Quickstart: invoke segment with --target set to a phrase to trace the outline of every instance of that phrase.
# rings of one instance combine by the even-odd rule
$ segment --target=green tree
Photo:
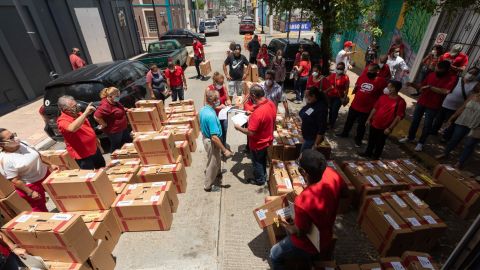
[[[205,0],[196,0],[196,5],[198,10],[203,10],[205,6]]]
[[[427,12],[434,14],[439,14],[442,10],[448,15],[452,15],[461,10],[466,9],[474,10],[476,13],[480,13],[480,0],[444,0],[440,1],[428,0],[404,0],[406,4],[405,12],[409,12],[414,9],[421,9]]]

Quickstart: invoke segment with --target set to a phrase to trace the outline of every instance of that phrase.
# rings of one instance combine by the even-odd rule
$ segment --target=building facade
[[[142,52],[140,41],[137,31],[130,2],[126,0],[60,0],[56,1],[44,0],[0,0],[0,81],[0,114],[4,114],[23,104],[42,96],[45,84],[50,80],[50,73],[64,74],[70,71],[69,55],[73,47],[79,48],[82,53],[82,57],[89,64],[129,58]]]

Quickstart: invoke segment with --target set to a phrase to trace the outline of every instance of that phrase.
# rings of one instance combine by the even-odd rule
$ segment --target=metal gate
[[[463,52],[467,54],[469,58],[469,67],[480,66],[480,15],[471,10],[464,10],[450,16],[443,14],[441,15],[435,31],[431,38],[429,48],[433,47],[437,33],[446,33],[447,35],[443,46],[447,51],[455,44],[463,44]]]

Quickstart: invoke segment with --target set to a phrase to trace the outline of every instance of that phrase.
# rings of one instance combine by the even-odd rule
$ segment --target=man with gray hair
[[[206,163],[204,188],[205,192],[218,191],[221,184],[222,175],[221,170],[221,152],[226,157],[230,157],[232,154],[223,144],[220,138],[222,137],[222,129],[218,118],[214,109],[219,105],[219,95],[217,91],[207,91],[206,96],[206,105],[201,109],[199,117],[200,119],[200,127],[203,137],[203,143],[207,156],[207,163]]]
[[[82,114],[77,103],[73,97],[65,95],[58,99],[58,106],[62,114],[57,119],[57,125],[59,130],[63,136],[67,151],[76,161],[81,169],[97,169],[105,167],[105,161],[97,144],[97,137],[87,118],[90,115],[97,109],[90,103]]]
[[[450,62],[451,64],[451,73],[459,75],[460,74],[465,70],[468,65],[468,56],[464,53],[462,52],[463,48],[464,47],[460,44],[455,44],[450,50],[450,51],[445,53],[440,57],[439,62],[443,61],[445,60]]]

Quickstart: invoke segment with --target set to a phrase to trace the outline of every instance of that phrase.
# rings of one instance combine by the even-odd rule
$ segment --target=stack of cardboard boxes
[[[78,163],[68,154],[67,150],[63,149],[65,150],[50,150],[40,151],[41,158],[45,163],[54,165],[58,166],[61,170],[78,169],[79,169]]]
[[[14,187],[12,183],[6,179],[0,174],[0,225],[3,225],[4,223],[9,221],[15,217],[19,214],[24,211],[31,211],[30,205],[16,192]]]
[[[473,178],[465,175],[458,170],[448,165],[438,165],[434,171],[434,177],[437,181],[445,186],[445,188],[442,201],[453,211],[462,218],[470,218],[476,216],[480,211],[480,184]]]
[[[410,191],[400,191],[396,192],[388,192],[377,195],[367,196],[361,206],[358,221],[359,225],[382,256],[391,256],[400,255],[403,251],[414,248],[418,251],[427,251],[434,247],[437,243],[438,238],[446,231],[447,225],[431,210],[427,204]]]

